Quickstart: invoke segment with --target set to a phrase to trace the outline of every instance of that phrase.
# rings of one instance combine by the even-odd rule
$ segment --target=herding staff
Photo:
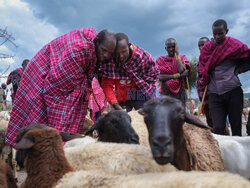
[[[206,94],[207,90],[207,86],[206,86],[203,94],[202,99],[198,113],[198,118],[199,118],[201,114],[202,106],[203,105]]]
[[[189,83],[187,75],[186,78],[185,76],[188,88],[189,94],[190,106],[192,114],[194,114],[194,111],[192,101],[190,88]],[[184,67],[186,71],[186,65],[184,62]]]

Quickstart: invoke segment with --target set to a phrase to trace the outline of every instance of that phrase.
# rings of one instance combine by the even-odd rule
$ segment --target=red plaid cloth
[[[202,47],[199,59],[198,66],[198,72],[199,76],[197,78],[197,90],[199,97],[202,96],[206,85],[209,83],[210,79],[209,73],[213,71],[214,71],[215,67],[217,66],[226,59],[238,59],[245,58],[249,57],[250,53],[250,50],[247,45],[238,40],[231,37],[226,37],[226,39],[222,44],[218,44],[212,41],[208,42]]]
[[[102,113],[104,111],[106,107],[107,101],[105,97],[105,95],[102,89],[99,84],[98,80],[95,77],[92,81],[92,90],[93,90],[91,95],[90,96],[88,106],[88,108],[92,109],[92,119],[95,123],[95,113],[99,111],[99,107],[97,106],[99,105],[101,109]],[[94,93],[96,100],[96,102],[93,96],[93,92]],[[98,102],[98,105],[97,104]]]
[[[97,59],[96,57],[95,48],[93,41],[97,34],[96,29],[89,27],[91,28],[77,29],[57,38],[46,45],[31,59],[23,75],[16,94],[14,105],[11,114],[11,116],[6,135],[6,142],[8,145],[15,146],[15,139],[19,129],[31,123],[45,123],[52,127],[53,127],[60,131],[70,132],[74,133],[81,132],[83,126],[89,99],[89,94],[88,90],[91,86],[91,82],[93,77]]]
[[[101,77],[112,79],[123,79],[121,80],[133,79],[137,86],[148,99],[155,97],[156,89],[156,83],[158,79],[159,75],[159,70],[155,62],[150,54],[143,49],[132,44],[129,45],[133,48],[132,58],[127,62],[121,65],[117,65],[113,60],[107,63],[102,63],[99,69],[99,73]]]
[[[161,56],[156,60],[156,64],[158,65],[161,74],[174,74],[178,73],[176,60],[176,56],[172,57],[165,56]],[[165,81],[165,83],[167,87],[171,92],[175,94],[179,93],[181,86],[181,80],[179,79],[170,79],[172,80]],[[190,69],[190,64],[188,60],[185,55],[180,55],[182,63],[184,63],[185,64],[187,69]]]

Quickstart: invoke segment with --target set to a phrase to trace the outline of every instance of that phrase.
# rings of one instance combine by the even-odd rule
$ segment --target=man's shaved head
[[[176,43],[176,40],[173,38],[168,38],[165,43],[166,46],[167,44],[168,43]]]
[[[116,40],[114,32],[113,32],[109,30],[101,30],[103,31],[99,32],[97,36],[94,40],[94,41],[96,52],[98,62],[103,62],[107,60],[111,57],[115,50],[116,44]]]
[[[216,27],[223,26],[223,27],[226,31],[228,29],[226,21],[222,19],[220,19],[216,20],[213,24],[212,27]]]

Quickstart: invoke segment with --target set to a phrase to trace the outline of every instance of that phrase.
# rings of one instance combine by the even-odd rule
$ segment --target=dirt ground
[[[21,170],[17,172],[18,181],[17,185],[18,184],[19,187],[25,179],[27,175],[25,171],[23,170]],[[246,123],[247,123],[243,118],[242,120],[243,124],[242,129],[242,136],[247,136],[246,131]],[[205,117],[206,116],[201,116],[200,119],[205,122],[206,122]]]

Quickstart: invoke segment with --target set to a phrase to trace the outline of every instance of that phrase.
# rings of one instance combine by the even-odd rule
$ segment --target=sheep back
[[[149,172],[163,172],[176,171],[176,168],[170,164],[161,166],[159,165],[153,160],[151,152],[148,148],[140,145],[132,144],[125,144],[107,143],[103,143],[99,142],[97,143],[93,143],[83,146],[79,146],[65,149],[65,154],[68,160],[72,167],[76,170],[102,170],[108,173],[119,174],[137,174]]]
[[[132,126],[135,130],[139,137],[140,143],[141,145],[145,146],[150,147],[149,145],[148,136],[148,132],[147,127],[144,121],[144,117],[140,114],[139,115],[138,111],[133,110],[128,113],[130,115],[132,122]]]
[[[212,188],[216,187],[225,188],[236,188],[234,187],[248,188],[250,185],[249,181],[246,180],[238,175],[234,175],[226,172],[199,172],[195,171],[189,172],[178,171],[180,172],[158,173],[150,173],[135,175],[130,175],[126,176],[122,175],[114,175],[106,174],[94,171],[82,171],[73,172],[66,174],[59,182],[56,187],[59,188],[76,187],[74,188],[87,187],[106,187],[121,188],[125,187],[142,188],[163,188],[168,187],[175,188],[183,187],[187,188],[200,187]]]

